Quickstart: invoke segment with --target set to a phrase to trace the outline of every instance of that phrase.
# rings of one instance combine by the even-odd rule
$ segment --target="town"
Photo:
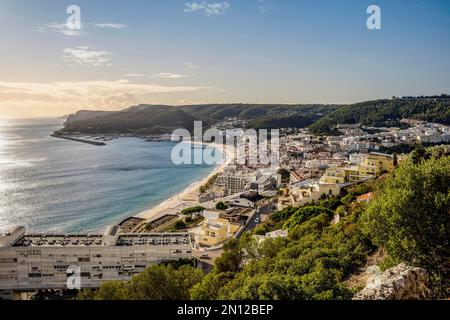
[[[253,229],[268,219],[272,213],[287,208],[313,204],[328,197],[339,195],[343,188],[379,177],[386,173],[390,173],[404,157],[402,153],[386,152],[405,145],[437,144],[450,142],[450,126],[408,119],[401,119],[402,127],[386,128],[365,127],[357,124],[342,124],[337,126],[340,136],[315,136],[306,129],[282,129],[280,135],[279,166],[227,163],[193,194],[181,200],[179,205],[166,209],[151,220],[137,217],[131,217],[114,226],[109,226],[103,234],[78,234],[74,235],[40,234],[26,234],[25,228],[17,226],[0,238],[0,290],[5,294],[38,290],[57,289],[67,289],[68,268],[74,266],[80,268],[79,288],[96,288],[108,280],[129,280],[132,276],[141,272],[149,265],[166,261],[195,258],[206,272],[211,269],[213,262],[221,255],[223,246],[229,239],[238,238],[245,232]],[[282,229],[254,236],[259,244],[268,238],[287,237],[287,231]],[[221,130],[240,125],[245,126],[245,121],[230,118],[216,127]],[[372,193],[360,195],[357,201],[370,201]],[[247,149],[245,156],[249,157],[252,150]],[[334,222],[341,218],[337,212]]]

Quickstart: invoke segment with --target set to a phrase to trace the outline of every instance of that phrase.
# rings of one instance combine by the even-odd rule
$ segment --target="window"
[[[88,257],[81,257],[77,259],[79,260],[77,261],[82,262],[90,262],[90,258]]]
[[[42,277],[42,274],[40,273],[29,273],[29,277],[32,278],[38,278]]]

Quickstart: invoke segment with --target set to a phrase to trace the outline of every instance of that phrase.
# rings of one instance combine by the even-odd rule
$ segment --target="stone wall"
[[[430,290],[428,287],[428,277],[427,272],[425,269],[408,266],[404,264],[401,264],[393,268],[389,269],[382,273],[372,272],[373,275],[369,277],[366,287],[353,298],[356,300],[409,300],[426,299],[430,298]]]

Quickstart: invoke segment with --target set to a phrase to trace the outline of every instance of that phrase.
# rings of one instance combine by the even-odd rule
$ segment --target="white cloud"
[[[166,72],[160,72],[162,73],[155,74],[150,77],[153,78],[159,78],[172,79],[176,79],[190,77],[190,75],[181,74],[177,74]]]
[[[208,16],[217,15],[221,15],[225,14],[227,10],[231,7],[229,3],[227,1],[223,2],[216,2],[212,3],[204,1],[200,2],[186,2],[184,12],[189,13],[191,13],[199,11]]]
[[[46,33],[59,33],[66,36],[81,36],[87,33],[88,30],[93,28],[102,29],[122,29],[127,27],[126,25],[117,23],[82,23],[80,30],[69,29],[66,23],[59,23],[53,22],[46,24],[40,25],[34,28],[36,31]]]
[[[264,14],[267,13],[267,7],[265,3],[265,0],[257,0],[258,4],[258,6],[260,14]]]
[[[126,77],[142,77],[146,76],[144,74],[130,73],[129,74],[125,74]]]
[[[88,47],[83,46],[79,46],[74,48],[67,48],[63,49],[63,55],[62,59],[69,65],[89,66],[93,66],[97,67],[102,66],[109,66],[111,65],[110,61],[111,53],[104,51],[98,51],[92,50]]]
[[[191,62],[186,62],[185,64],[188,69],[198,69],[198,66]]]
[[[39,32],[51,32],[60,33],[66,36],[80,36],[84,34],[85,32],[83,29],[83,25],[81,30],[79,30],[69,29],[66,24],[67,23],[48,23],[50,24],[46,24],[35,27],[35,30]]]
[[[95,27],[103,29],[104,28],[121,29],[126,28],[127,26],[123,24],[113,23],[99,23],[95,24]]]

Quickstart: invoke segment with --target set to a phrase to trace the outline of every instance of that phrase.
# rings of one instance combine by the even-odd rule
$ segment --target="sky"
[[[142,103],[178,105],[206,103],[348,103],[394,96],[450,94],[450,0],[345,0],[226,0],[183,1],[177,0],[136,0],[120,1],[98,0],[0,0],[0,118],[59,117],[82,109],[117,110]],[[370,15],[366,9],[371,5],[377,5],[381,11],[381,30],[368,30],[366,22]],[[66,22],[70,15],[66,11],[71,4],[80,7],[81,30],[68,29]]]

